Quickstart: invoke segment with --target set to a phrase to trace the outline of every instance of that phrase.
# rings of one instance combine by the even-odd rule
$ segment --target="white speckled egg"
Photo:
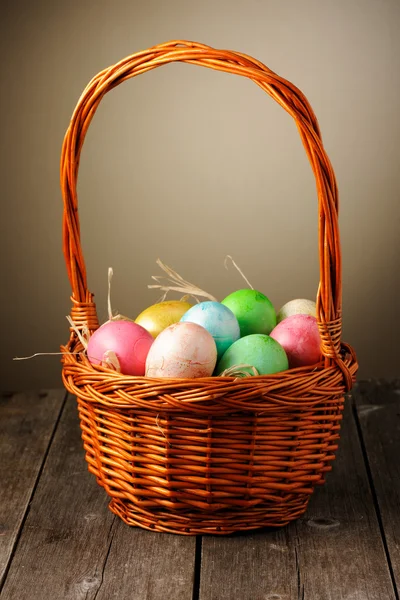
[[[212,376],[217,360],[217,350],[215,342],[211,334],[204,328],[197,324],[189,322],[179,322],[168,327],[161,332],[153,343],[147,356],[146,365],[146,377],[190,378],[207,377]]]
[[[277,315],[277,324],[289,317],[297,314],[301,314],[310,315],[316,318],[316,304],[314,301],[307,299],[295,299],[288,302],[282,306]]]

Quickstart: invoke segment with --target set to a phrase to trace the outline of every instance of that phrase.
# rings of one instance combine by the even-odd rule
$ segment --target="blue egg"
[[[215,341],[217,348],[218,358],[222,356],[227,349],[237,340],[240,338],[240,329],[238,321],[235,315],[229,308],[218,302],[212,301],[205,301],[193,306],[181,317],[181,321],[192,322],[202,326],[211,334]]]

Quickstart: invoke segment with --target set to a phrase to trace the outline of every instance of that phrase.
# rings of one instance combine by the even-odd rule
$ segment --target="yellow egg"
[[[180,321],[181,317],[193,306],[187,302],[178,300],[176,301],[170,300],[172,301],[164,301],[153,305],[144,310],[135,320],[135,322],[143,327],[155,338],[167,327]]]

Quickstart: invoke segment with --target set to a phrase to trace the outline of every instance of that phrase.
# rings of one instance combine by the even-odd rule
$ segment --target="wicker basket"
[[[323,360],[317,365],[295,369],[273,375],[244,378],[220,377],[197,379],[156,379],[126,376],[105,368],[91,366],[84,354],[69,354],[83,349],[74,330],[63,350],[63,380],[67,389],[77,397],[84,448],[89,470],[111,498],[110,509],[127,523],[153,530],[186,534],[223,534],[269,526],[282,526],[303,514],[315,486],[321,484],[335,457],[345,394],[352,387],[357,369],[356,357],[351,347],[341,343],[341,262],[338,226],[338,193],[333,169],[324,150],[316,118],[306,98],[297,88],[251,57],[186,41],[173,41],[135,54],[104,70],[91,80],[79,100],[64,140],[61,161],[61,181],[64,204],[63,230],[65,259],[72,288],[72,318],[78,329],[87,325],[92,332],[99,326],[93,295],[88,291],[85,266],[81,248],[76,186],[81,149],[90,123],[103,96],[125,80],[173,61],[180,61],[248,77],[279,103],[295,120],[316,179],[319,208],[320,283],[317,296],[317,313],[322,342]]]

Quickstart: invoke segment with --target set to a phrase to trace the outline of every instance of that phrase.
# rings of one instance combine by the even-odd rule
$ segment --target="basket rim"
[[[286,370],[276,374],[245,377],[213,377],[190,379],[154,378],[143,376],[128,376],[99,365],[92,365],[84,354],[78,355],[69,353],[66,347],[61,347],[63,366],[62,375],[65,388],[76,396],[83,398],[88,402],[112,408],[135,408],[142,410],[160,412],[177,412],[181,411],[197,414],[213,414],[233,412],[250,412],[259,414],[273,407],[279,407],[283,409],[308,408],[326,405],[345,395],[353,385],[358,367],[354,352],[350,346],[343,344],[343,365],[350,377],[349,383],[338,365],[334,363],[326,367],[323,360],[315,365]]]

